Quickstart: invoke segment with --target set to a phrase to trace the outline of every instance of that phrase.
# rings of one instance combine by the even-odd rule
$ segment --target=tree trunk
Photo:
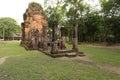
[[[77,32],[78,28],[78,27],[75,23],[73,26],[73,50],[77,52],[78,50],[78,30]]]

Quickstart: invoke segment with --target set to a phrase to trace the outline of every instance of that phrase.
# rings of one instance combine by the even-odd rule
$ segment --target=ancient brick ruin
[[[61,31],[61,34],[58,35],[62,37],[58,39],[57,31],[58,29],[58,21],[56,20],[51,21],[52,23],[52,30],[50,33],[49,31],[46,19],[48,17],[46,17],[42,7],[37,3],[33,3],[35,2],[29,4],[28,9],[26,9],[26,11],[23,16],[24,22],[21,24],[22,28],[22,36],[21,47],[22,45],[25,49],[30,50],[38,50],[47,54],[48,55],[49,55],[53,57],[68,56],[76,56],[81,55],[79,56],[84,56],[84,54],[82,53],[76,52],[75,50],[71,49],[72,50],[67,50],[65,46],[65,28],[62,27],[60,31]]]
[[[22,40],[21,44],[24,46],[25,44],[25,46],[30,48],[33,49],[37,49],[41,46],[39,44],[41,41],[40,36],[42,36],[43,32],[43,27],[47,26],[46,19],[46,17],[42,8],[38,3],[32,3],[30,4],[29,5],[27,10],[26,8],[26,11],[23,16],[24,22],[20,25],[22,25]]]

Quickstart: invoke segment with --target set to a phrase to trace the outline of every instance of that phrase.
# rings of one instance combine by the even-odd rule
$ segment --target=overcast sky
[[[15,19],[15,21],[16,19],[18,23],[21,23],[23,20],[23,13],[25,13],[25,11],[27,8],[29,3],[34,1],[40,3],[43,7],[44,1],[45,0],[1,0],[0,3],[0,17],[10,17]]]
[[[35,1],[33,2],[37,2],[40,3],[43,7],[44,3],[44,0],[1,0],[0,3],[0,17],[10,17],[15,19],[15,21],[16,19],[19,24],[23,21],[23,14],[27,8],[29,3]],[[94,6],[98,4],[98,0],[86,0],[84,1],[88,2]]]

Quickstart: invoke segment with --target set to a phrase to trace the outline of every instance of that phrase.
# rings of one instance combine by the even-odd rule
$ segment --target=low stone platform
[[[82,52],[76,52],[73,50],[57,50],[59,51],[55,54],[51,54],[51,50],[50,52],[51,49],[49,49],[45,51],[42,51],[44,50],[40,48],[38,49],[33,49],[29,48],[25,45],[20,45],[23,47],[27,50],[37,50],[44,53],[49,56],[56,58],[57,57],[72,57],[81,56],[81,57],[86,55]]]
[[[72,57],[81,56],[81,57],[86,55],[82,52],[75,52],[72,50],[61,50],[57,52],[59,53],[55,54],[51,54],[50,51],[45,51],[39,50],[44,53],[45,53],[45,54],[55,58],[58,57]]]

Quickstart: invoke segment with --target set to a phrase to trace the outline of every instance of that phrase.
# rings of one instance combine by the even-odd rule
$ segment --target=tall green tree
[[[13,19],[9,17],[2,17],[4,18],[0,18],[0,29],[1,27],[0,31],[1,35],[2,33],[1,37],[2,37],[2,34],[5,38],[6,37],[13,37],[13,34],[17,32],[21,32],[20,29],[20,27],[17,22]],[[2,32],[3,34],[2,30],[3,32],[4,30],[4,35],[3,35]]]
[[[77,51],[78,49],[78,27],[79,25],[85,27],[84,17],[83,19],[83,17],[86,12],[85,11],[88,6],[85,5],[82,0],[65,0],[65,5],[67,9],[68,10],[66,15],[68,20],[71,25],[73,32],[73,49]]]

